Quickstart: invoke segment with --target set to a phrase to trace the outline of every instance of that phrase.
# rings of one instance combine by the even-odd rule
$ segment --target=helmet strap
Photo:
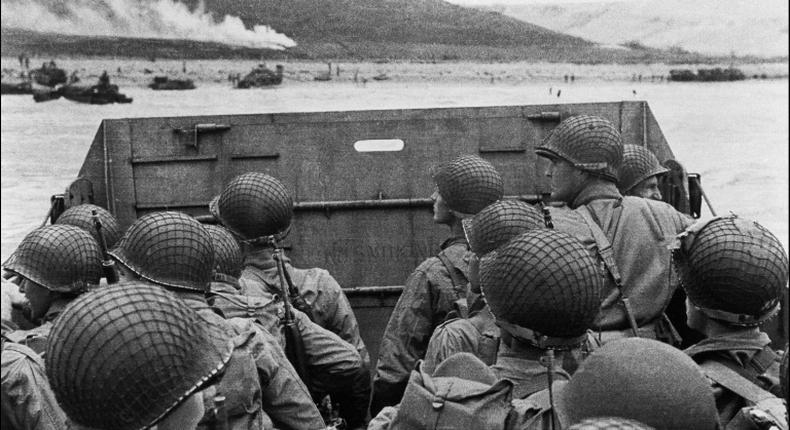
[[[746,314],[739,314],[715,309],[707,308],[695,305],[695,308],[708,317],[731,325],[747,327],[759,326],[777,314],[780,309],[780,304],[778,301],[770,310],[763,314],[758,316]]]
[[[543,335],[536,331],[509,322],[501,318],[496,318],[496,324],[514,338],[518,340],[538,348],[546,350],[560,350],[564,351],[580,347],[587,340],[587,332],[580,336],[568,338],[566,337],[555,337]]]

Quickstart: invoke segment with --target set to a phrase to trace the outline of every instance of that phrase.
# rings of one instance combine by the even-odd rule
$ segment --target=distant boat
[[[373,79],[378,81],[389,80],[390,78],[386,73],[382,73],[378,75],[377,75],[372,78]]]
[[[183,90],[196,89],[193,80],[189,79],[171,79],[166,76],[155,76],[153,82],[148,85],[148,87],[154,90]]]
[[[94,85],[90,86],[70,84],[59,87],[51,90],[41,89],[34,90],[33,97],[36,102],[42,102],[54,100],[62,97],[72,101],[80,103],[101,105],[115,103],[130,103],[134,100],[126,96],[125,94],[119,93],[117,85]]]
[[[0,82],[0,94],[33,94],[33,89],[31,83],[28,81],[21,81],[19,82]]]
[[[331,80],[331,74],[328,72],[321,72],[321,73],[315,76],[314,79],[316,81],[327,81]]]
[[[66,71],[57,67],[54,61],[50,61],[49,63],[44,63],[41,68],[31,70],[30,73],[31,77],[37,84],[50,87],[54,87],[57,85],[66,83],[68,79]]]

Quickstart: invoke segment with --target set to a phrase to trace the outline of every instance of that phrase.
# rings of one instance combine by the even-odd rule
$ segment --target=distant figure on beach
[[[567,83],[569,79],[569,77],[566,73],[564,76],[564,81]]]
[[[642,80],[642,76],[640,73],[638,76],[638,81],[641,82]]]
[[[571,74],[570,79],[571,83],[575,81],[575,75]]]
[[[632,90],[633,95],[635,96],[637,95],[637,91],[635,90],[636,89]]]
[[[186,61],[183,61],[182,64],[182,72],[185,73],[186,73],[187,69],[186,71]]]
[[[104,70],[102,74],[99,78],[99,86],[103,88],[105,88],[109,87],[110,83],[110,79],[108,75],[106,70]]]
[[[549,90],[549,94],[552,95],[553,93],[553,87],[550,87]]]
[[[559,98],[561,94],[561,89],[558,89],[557,93],[557,97]]]

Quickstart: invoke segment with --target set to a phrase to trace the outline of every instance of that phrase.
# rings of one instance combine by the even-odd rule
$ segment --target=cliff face
[[[561,32],[604,44],[618,44],[634,42],[650,47],[666,49],[674,47],[710,55],[728,55],[769,57],[780,56],[786,57],[788,53],[788,3],[784,0],[762,0],[758,2],[747,0],[700,0],[692,2],[681,0],[667,0],[663,1],[647,0],[608,2],[513,5],[492,0],[490,4],[484,4],[482,0],[475,3],[475,7],[501,12],[505,15]]]

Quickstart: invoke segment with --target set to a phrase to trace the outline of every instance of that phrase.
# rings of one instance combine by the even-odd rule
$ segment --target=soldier
[[[264,297],[272,300],[282,292],[277,262],[273,258],[277,242],[285,238],[290,230],[293,213],[293,203],[289,192],[278,179],[262,173],[250,172],[234,178],[210,204],[210,211],[218,221],[238,238],[243,245],[244,267],[240,277],[241,293],[248,296]],[[287,258],[283,258],[284,274],[289,284],[289,297],[295,308],[309,316],[310,320],[354,346],[361,357],[363,365],[356,377],[358,381],[350,393],[352,398],[347,398],[349,391],[335,393],[334,399],[341,401],[341,412],[353,428],[365,424],[370,389],[369,376],[370,359],[365,345],[361,338],[357,321],[350,304],[338,283],[326,270],[317,268],[299,269],[292,266]]]
[[[500,338],[500,331],[494,322],[494,318],[481,295],[478,279],[479,259],[516,236],[527,231],[545,227],[543,217],[532,205],[516,200],[501,200],[488,206],[471,218],[464,220],[464,228],[471,252],[469,268],[470,280],[468,303],[470,312],[469,318],[454,318],[438,326],[430,339],[424,360],[421,366],[427,373],[432,373],[436,366],[449,356],[459,352],[468,352],[475,355],[488,365],[495,364]]]
[[[122,234],[122,230],[114,216],[105,209],[96,205],[84,203],[70,208],[66,210],[56,219],[55,224],[71,225],[82,228],[87,231],[95,238],[97,243],[101,243],[101,239],[94,223],[92,212],[96,211],[98,217],[101,224],[101,233],[108,249],[112,249]]]
[[[704,334],[705,339],[685,350],[701,367],[711,381],[722,425],[727,425],[743,407],[750,406],[749,390],[757,388],[781,397],[779,374],[781,356],[770,347],[771,339],[760,329],[763,324],[778,313],[781,300],[787,291],[788,275],[788,257],[777,238],[758,223],[732,216],[696,223],[680,236],[681,246],[675,254],[676,262],[687,297],[688,325]]]
[[[89,233],[80,228],[69,225],[49,225],[35,230],[27,235],[13,254],[3,265],[3,269],[19,277],[19,290],[26,296],[30,313],[30,320],[40,324],[33,329],[13,331],[7,335],[10,340],[27,345],[39,354],[43,354],[53,322],[68,304],[79,295],[99,284],[102,273],[101,252],[97,243]]]
[[[561,366],[566,353],[579,352],[586,347],[588,329],[597,314],[603,295],[604,279],[597,262],[582,244],[568,234],[548,229],[535,229],[517,236],[484,258],[480,265],[480,286],[501,333],[501,340],[495,362],[490,368],[492,378],[487,378],[487,385],[499,379],[510,381],[513,387],[507,398],[522,399],[562,381],[567,381],[572,377]],[[421,411],[413,396],[417,391],[410,385],[396,414],[393,407],[384,408],[375,421],[380,428],[388,428],[384,423],[391,419],[395,429],[413,420],[412,415]],[[445,369],[453,362],[468,354],[456,354],[441,363],[432,376],[454,376],[469,380],[475,361],[454,366],[457,370]],[[460,424],[443,420],[443,423],[461,428]],[[415,372],[425,372],[421,364]],[[498,423],[485,423],[493,428]],[[453,398],[460,397],[460,390]]]
[[[346,350],[353,351],[353,347],[340,339],[334,334],[312,323],[307,316],[295,310],[295,315],[305,349],[307,384],[314,396],[319,398],[328,393],[334,401],[339,401],[339,415],[346,420],[349,429],[364,426],[369,392],[369,372],[357,362],[340,367],[335,362],[340,358],[349,356]],[[254,327],[264,329],[266,333],[276,337],[278,350],[287,348],[287,342],[282,323],[284,312],[283,302],[258,297],[242,295],[238,277],[242,269],[242,255],[238,242],[228,230],[219,226],[205,225],[214,243],[216,267],[209,295],[209,302],[214,309],[220,310],[231,323],[239,327],[247,327],[250,321],[255,321]],[[345,347],[338,350],[338,344]]]
[[[276,341],[264,338],[264,332],[251,329],[244,330],[236,328],[211,309],[206,300],[214,267],[214,251],[210,236],[200,223],[185,214],[176,212],[160,212],[143,216],[132,224],[110,254],[118,263],[119,274],[122,281],[146,282],[168,290],[182,300],[199,315],[208,329],[219,331],[225,338],[234,340],[234,352],[225,375],[216,384],[218,392],[226,396],[228,415],[232,428],[245,429],[258,429],[270,426],[269,419],[279,428],[296,429],[315,429],[323,427],[323,421],[306,388],[285,358]],[[207,424],[213,419],[207,414],[204,420]]]
[[[707,383],[698,366],[682,352],[668,345],[649,339],[628,338],[610,342],[591,354],[567,384],[555,391],[553,413],[534,414],[542,408],[537,398],[527,399],[526,415],[532,415],[539,419],[528,419],[522,429],[542,428],[554,416],[563,427],[591,418],[600,417],[619,417],[638,421],[659,430],[686,429],[713,430],[719,428],[714,399]]]
[[[571,233],[592,249],[596,249],[604,261],[612,282],[594,325],[602,342],[633,335],[652,338],[675,344],[680,342],[679,336],[663,312],[677,287],[671,283],[671,259],[668,247],[675,235],[683,230],[691,221],[666,203],[635,197],[623,197],[616,187],[623,149],[620,133],[608,120],[593,116],[580,115],[571,117],[561,122],[536,149],[537,154],[550,160],[551,164],[547,174],[551,179],[552,199],[568,206],[551,210],[553,221],[557,229]]]
[[[41,356],[26,346],[7,340],[6,334],[15,328],[5,319],[2,323],[2,334],[0,340],[2,351],[0,379],[0,389],[2,393],[0,397],[0,421],[3,429],[17,429],[60,430],[66,428],[67,417],[58,404],[46,377],[43,360]]]
[[[470,217],[503,196],[503,181],[496,169],[487,161],[473,155],[463,155],[440,165],[432,172],[436,190],[432,196],[434,203],[433,222],[450,227],[451,237],[441,245],[441,253],[423,262],[407,279],[402,293],[392,313],[384,333],[379,352],[371,402],[371,414],[375,415],[384,407],[398,403],[403,393],[411,371],[418,360],[424,357],[430,337],[434,329],[445,320],[456,304],[465,307],[468,277],[468,245],[463,234],[462,219]]]
[[[198,314],[176,297],[160,288],[140,283],[127,284],[108,287],[83,295],[70,306],[55,323],[46,356],[46,371],[59,403],[74,424],[90,429],[142,429],[154,426],[159,429],[195,429],[206,411],[203,403],[213,403],[212,384],[227,367],[234,351],[234,342],[218,331],[210,330]]]
[[[555,230],[540,229],[521,234],[493,252],[491,257],[481,262],[480,273],[481,288],[501,333],[502,339],[496,362],[491,368],[500,377],[515,382],[513,398],[524,398],[547,387],[547,372],[555,379],[567,379],[571,376],[560,367],[565,353],[578,354],[587,349],[587,331],[596,316],[604,294],[604,278],[597,262],[573,236]]]
[[[644,146],[627,144],[623,148],[622,164],[619,171],[618,190],[625,196],[634,196],[661,201],[662,197],[659,187],[658,177],[668,172],[668,169],[662,166],[654,153]]]
[[[240,277],[243,294],[252,296],[271,297],[276,294],[281,294],[277,266],[273,258],[272,237],[278,241],[284,239],[289,232],[293,215],[293,203],[289,192],[278,179],[262,173],[250,172],[234,178],[210,204],[210,211],[221,224],[235,235],[243,245],[243,271]],[[292,300],[298,309],[306,314],[318,325],[334,333],[357,348],[365,363],[369,367],[369,354],[360,336],[357,322],[351,306],[338,283],[326,270],[317,268],[299,269],[292,266],[285,257],[285,269],[296,290]]]

